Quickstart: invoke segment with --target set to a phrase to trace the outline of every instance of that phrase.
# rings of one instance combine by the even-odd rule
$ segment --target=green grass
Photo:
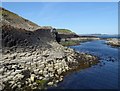
[[[65,42],[62,41],[60,44],[64,46],[71,46],[80,44],[80,41],[76,40],[71,40],[67,41],[63,41]]]
[[[36,83],[43,89],[46,87],[48,80],[36,80]]]
[[[0,15],[4,16],[4,18],[9,20],[9,19],[13,21],[14,21],[14,23],[18,24],[22,22],[23,23],[27,22],[28,23],[31,25],[36,26],[38,26],[36,24],[28,20],[23,18],[17,14],[14,13],[5,9],[3,9],[0,11]]]
[[[72,30],[64,29],[57,29],[58,33],[67,34],[73,34],[75,32],[70,31]]]
[[[14,18],[18,17],[16,18],[20,17],[18,15],[7,10],[2,10],[1,13],[5,15],[8,15]]]

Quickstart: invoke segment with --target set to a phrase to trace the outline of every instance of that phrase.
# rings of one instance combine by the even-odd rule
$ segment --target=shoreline
[[[40,54],[39,51],[35,51],[31,53],[29,52],[17,52],[9,54],[3,54],[3,58],[4,62],[1,64],[5,65],[0,69],[3,75],[2,77],[3,81],[2,86],[3,84],[4,90],[12,90],[16,89],[19,90],[23,90],[30,89],[28,90],[37,89],[44,89],[48,86],[52,87],[53,86],[62,81],[67,73],[70,73],[79,69],[82,67],[87,66],[89,67],[90,65],[95,64],[98,62],[98,58],[94,56],[88,54],[82,53],[78,53],[73,50],[73,49],[65,47],[59,46],[60,50],[62,49],[64,52],[65,53],[61,52],[65,55],[62,56],[58,53],[59,56],[57,58],[56,54],[58,50],[54,51],[53,49],[51,50],[47,49],[47,53],[46,51],[42,51],[44,52]],[[51,60],[50,58],[54,55],[54,56]],[[54,52],[52,56],[51,57],[52,52]],[[22,59],[19,59],[19,55],[20,57]],[[40,60],[37,60],[37,56],[38,58]],[[40,59],[44,60],[42,61],[42,63]],[[13,77],[14,79],[12,80],[11,78]],[[57,47],[59,45],[58,43]],[[7,70],[5,69],[6,67],[7,69]],[[26,75],[30,74],[29,75],[29,76]],[[25,56],[27,55],[28,57]],[[41,55],[41,59],[40,57]],[[51,63],[52,61],[52,65]],[[36,66],[37,64],[37,68]],[[8,56],[5,56],[6,55]],[[44,69],[41,69],[42,68]],[[51,69],[52,68],[54,69]]]
[[[93,38],[89,37],[82,37],[84,38],[80,37],[81,38],[71,38],[66,40],[68,41],[61,41],[60,43],[61,45],[69,47],[67,46],[73,46],[80,45],[82,43],[96,40],[100,40],[100,38],[92,37]]]
[[[111,46],[114,47],[119,48],[120,46],[120,42],[119,44],[120,40],[120,39],[113,38],[110,38],[106,39],[106,44]]]

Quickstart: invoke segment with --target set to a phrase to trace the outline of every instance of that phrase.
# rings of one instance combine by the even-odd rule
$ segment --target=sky
[[[118,3],[116,2],[3,2],[1,6],[8,10],[9,10],[27,19],[32,21],[37,24],[41,26],[51,26],[56,28],[69,29],[78,34],[117,34],[118,32]]]

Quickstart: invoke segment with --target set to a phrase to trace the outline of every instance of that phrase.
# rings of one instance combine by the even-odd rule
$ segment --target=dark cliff
[[[1,25],[2,31],[2,46],[3,48],[8,47],[28,47],[28,48],[32,46],[43,47],[48,47],[46,48],[50,47],[50,42],[57,42],[56,39],[57,38],[56,35],[56,30],[54,28],[45,26],[45,27],[38,26],[38,25],[17,15],[18,14],[15,14],[5,9],[1,8],[2,12],[2,17],[1,21],[2,25],[1,23],[2,27]]]

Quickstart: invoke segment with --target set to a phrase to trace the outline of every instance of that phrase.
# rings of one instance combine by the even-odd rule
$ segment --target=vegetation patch
[[[79,45],[80,43],[80,41],[76,40],[70,40],[66,41],[63,41],[59,43],[64,46],[68,46]]]
[[[36,80],[36,83],[43,89],[46,87],[48,80]]]
[[[60,34],[76,34],[70,30],[66,29],[57,29],[57,32]]]

